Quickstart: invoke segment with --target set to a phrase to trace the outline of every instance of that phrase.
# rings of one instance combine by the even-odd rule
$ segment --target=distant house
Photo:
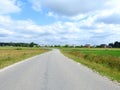
[[[86,48],[90,48],[91,47],[90,44],[86,44],[85,46]]]
[[[104,44],[99,45],[103,48],[107,48],[107,46],[108,45]]]

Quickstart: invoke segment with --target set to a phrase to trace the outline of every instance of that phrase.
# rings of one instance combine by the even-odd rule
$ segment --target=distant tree
[[[32,42],[28,45],[31,47],[35,46],[34,45],[34,42]]]
[[[34,42],[28,43],[18,43],[10,42],[8,43],[4,42],[0,42],[0,46],[9,46],[22,47],[29,47],[38,46],[38,44],[32,43]]]
[[[60,47],[60,45],[54,45],[54,47]]]
[[[9,42],[9,46],[14,46],[14,43],[13,42]]]
[[[114,48],[114,44],[113,43],[109,43],[109,45],[108,46],[112,48],[113,46]]]
[[[67,44],[63,47],[69,47],[69,45]]]
[[[115,49],[116,48],[119,48],[120,46],[120,42],[116,41],[114,44]]]

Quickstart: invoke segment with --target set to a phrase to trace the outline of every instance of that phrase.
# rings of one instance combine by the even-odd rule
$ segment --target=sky
[[[55,45],[74,44],[78,45],[91,44],[91,45],[106,44],[117,41],[120,41],[120,4],[119,6],[120,0],[0,0],[0,42],[26,42],[24,43],[34,42],[38,44]]]

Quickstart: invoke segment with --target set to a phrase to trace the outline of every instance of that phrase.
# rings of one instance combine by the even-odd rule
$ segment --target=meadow
[[[67,56],[70,58],[74,59],[74,60],[87,66],[90,68],[94,69],[93,70],[98,72],[102,75],[106,76],[112,80],[117,80],[115,81],[120,82],[120,49],[116,49],[104,48],[65,48],[61,49],[61,51],[62,52]]]
[[[23,60],[30,57],[43,53],[49,51],[49,49],[40,48],[36,48],[32,47],[34,48],[24,47],[0,47],[0,69],[15,63]]]

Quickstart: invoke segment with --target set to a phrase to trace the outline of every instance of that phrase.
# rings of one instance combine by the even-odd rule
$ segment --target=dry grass
[[[24,49],[20,48],[13,49],[9,48],[11,49],[0,49],[0,68],[2,68],[17,62],[25,59],[31,57],[35,55],[40,54],[44,52],[48,51],[48,49],[39,49],[41,48],[35,49],[29,49],[31,48],[27,49],[28,48]]]

